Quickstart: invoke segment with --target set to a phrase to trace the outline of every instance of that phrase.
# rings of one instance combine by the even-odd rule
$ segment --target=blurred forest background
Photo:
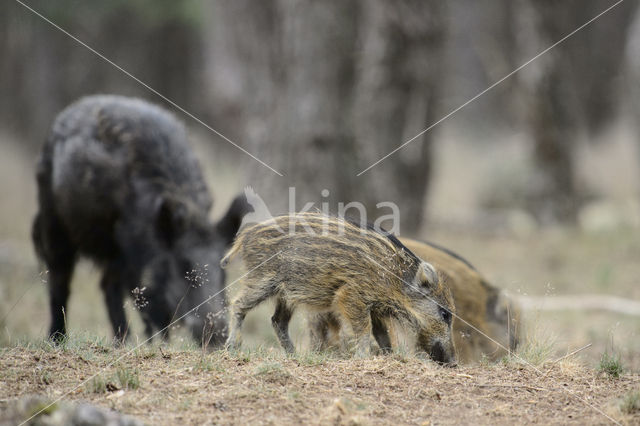
[[[15,1],[0,3],[0,321],[3,343],[21,336],[44,335],[47,319],[44,289],[30,291],[33,282],[40,282],[29,238],[30,222],[36,208],[33,163],[55,114],[81,96],[98,93],[138,96],[167,107],[187,124],[210,182],[218,215],[234,194],[251,184],[275,213],[286,211],[290,185],[296,188],[297,209],[309,202],[328,202],[334,212],[338,202],[362,201],[371,220],[390,211],[375,208],[380,201],[393,201],[401,208],[401,235],[435,240],[464,254],[497,285],[522,294],[606,293],[640,301],[640,136],[640,16],[637,0],[626,0],[370,170],[359,173],[614,4],[612,0],[453,0],[292,1],[118,0],[33,0],[23,2],[283,174],[279,177]],[[636,317],[603,313],[588,316],[570,312],[539,320],[560,336],[562,350],[585,341],[598,340],[597,352],[616,345],[631,365],[640,366],[640,320]],[[87,293],[98,293],[98,285],[85,286]]]

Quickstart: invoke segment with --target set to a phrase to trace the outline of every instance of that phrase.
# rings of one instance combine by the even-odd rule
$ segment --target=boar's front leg
[[[357,289],[343,287],[338,291],[336,301],[340,313],[346,321],[351,327],[356,340],[356,357],[367,357],[370,352],[370,337],[372,330],[372,324],[369,306],[362,300],[362,296]]]
[[[271,319],[274,328],[281,345],[287,353],[294,353],[295,351],[293,343],[291,341],[288,331],[289,322],[292,316],[292,310],[288,307],[283,299],[278,298],[275,311]]]
[[[266,282],[262,281],[246,284],[240,292],[240,294],[231,306],[229,330],[229,335],[225,344],[225,348],[236,350],[240,348],[241,344],[240,333],[243,322],[248,312],[270,297],[274,296],[277,290],[278,283],[274,280],[267,280]]]
[[[113,332],[117,343],[123,343],[127,336],[128,327],[124,307],[124,287],[122,270],[122,266],[115,261],[107,266],[104,272],[101,283],[101,287],[103,291]]]
[[[373,313],[371,314],[372,326],[372,330],[374,337],[383,353],[390,353],[392,348],[390,339],[388,331],[384,322],[380,316]]]

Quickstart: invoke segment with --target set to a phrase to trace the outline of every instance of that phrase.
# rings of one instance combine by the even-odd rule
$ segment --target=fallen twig
[[[549,391],[548,389],[542,388],[526,385],[504,384],[474,384],[474,386],[479,387],[489,387],[510,388],[521,388],[530,390],[543,391]]]
[[[625,299],[618,297],[600,294],[600,295],[579,294],[577,295],[549,296],[542,297],[538,296],[518,296],[517,300],[525,310],[548,311],[579,310],[600,310],[635,316],[640,316],[640,301]]]

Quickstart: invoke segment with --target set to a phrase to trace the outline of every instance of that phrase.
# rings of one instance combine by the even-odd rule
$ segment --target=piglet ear
[[[438,286],[439,280],[438,274],[434,267],[429,263],[423,261],[419,266],[417,274],[417,284],[422,287],[431,289]]]
[[[253,211],[253,209],[247,201],[246,197],[243,193],[234,198],[228,210],[216,225],[217,232],[223,239],[225,245],[230,245],[233,241],[237,232],[241,226],[243,217],[248,213]]]
[[[172,247],[179,238],[184,232],[187,226],[188,216],[188,208],[183,202],[171,197],[166,197],[158,200],[156,209],[155,222],[155,226],[156,232],[160,240],[164,242],[167,246]]]

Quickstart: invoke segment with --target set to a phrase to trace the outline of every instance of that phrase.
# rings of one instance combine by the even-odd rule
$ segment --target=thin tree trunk
[[[438,119],[437,111],[439,92],[443,80],[445,21],[444,4],[438,1],[401,1],[391,2],[377,0],[367,2],[367,7],[363,7],[363,42],[360,60],[356,102],[354,112],[359,158],[359,171],[366,168]],[[369,212],[376,212],[377,203],[385,201],[395,202],[401,210],[401,232],[416,232],[424,217],[424,205],[431,169],[431,141],[434,133],[430,131],[357,178],[356,184]]]
[[[356,168],[353,162],[353,140],[349,118],[353,81],[353,51],[355,44],[357,3],[338,0],[306,3],[284,0],[279,2],[267,2],[256,9],[247,10],[249,3],[255,7],[257,2],[219,2],[213,11],[218,27],[213,35],[218,41],[214,42],[211,59],[215,81],[215,102],[222,102],[236,128],[229,130],[260,159],[285,176],[280,176],[251,159],[247,159],[249,182],[265,201],[273,214],[289,211],[289,187],[295,187],[296,204],[290,207],[298,210],[311,201],[320,209],[322,202],[329,203],[335,213],[337,201],[348,198],[351,193],[349,189]],[[328,196],[323,196],[322,190],[330,191]]]
[[[280,167],[286,177],[282,178],[270,174],[266,175],[264,183],[269,187],[278,191],[278,202],[286,201],[287,187],[296,187],[297,209],[301,208],[306,202],[314,202],[319,208],[322,202],[328,202],[334,212],[338,201],[348,200],[353,194],[352,182],[355,174],[354,141],[350,118],[354,81],[354,52],[357,33],[357,3],[340,0],[317,2],[296,2],[285,0],[280,3],[282,31],[281,35],[282,63],[287,65],[277,86],[277,98],[274,102],[275,117],[272,121],[269,158]]]
[[[610,117],[614,107],[616,77],[620,74],[625,45],[631,20],[625,14],[633,14],[637,7],[637,2],[621,5],[551,51],[538,61],[538,65],[542,65],[542,72],[531,88],[532,101],[529,118],[535,145],[534,155],[540,173],[530,195],[534,213],[543,222],[574,222],[579,204],[574,171],[574,149],[581,130],[595,131]],[[607,5],[595,0],[554,1],[550,0],[530,0],[536,15],[541,44],[545,48],[558,41],[605,9]]]
[[[268,144],[268,123],[272,116],[273,92],[277,79],[276,75],[279,64],[279,23],[277,3],[268,1],[240,0],[229,1],[223,0],[217,0],[204,3],[204,12],[209,18],[210,25],[204,26],[205,48],[205,60],[207,72],[207,83],[206,88],[212,112],[217,129],[244,148],[262,158],[261,146]],[[250,169],[261,166],[247,158]]]

